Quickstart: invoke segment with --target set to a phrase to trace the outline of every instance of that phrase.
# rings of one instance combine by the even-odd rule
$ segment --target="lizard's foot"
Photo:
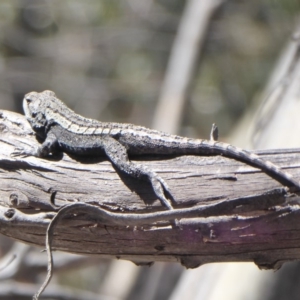
[[[133,177],[138,178],[147,178],[151,183],[154,191],[157,196],[161,202],[164,206],[171,210],[173,209],[171,205],[165,196],[165,191],[171,195],[170,191],[167,185],[162,178],[159,177],[155,172],[151,170],[146,166],[129,161],[126,147],[113,138],[107,137],[102,140],[103,146],[106,154],[111,161],[118,169],[127,174]]]
[[[166,198],[164,192],[164,190],[171,194],[169,188],[162,178],[161,178],[156,174],[152,172],[151,171],[151,175],[149,175],[149,179],[152,185],[154,191],[157,196],[160,200],[162,204],[168,208],[170,210],[174,209]]]
[[[30,148],[32,149],[28,149],[16,147],[12,153],[9,155],[12,157],[22,157],[35,156],[36,150],[37,149]]]

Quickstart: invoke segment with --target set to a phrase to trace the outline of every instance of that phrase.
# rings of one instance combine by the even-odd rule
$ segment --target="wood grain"
[[[177,261],[190,268],[209,262],[224,261],[253,261],[263,268],[278,268],[284,261],[300,259],[299,203],[297,192],[284,187],[276,180],[257,169],[240,162],[219,156],[184,156],[165,159],[150,157],[143,157],[140,162],[150,167],[166,180],[172,192],[173,199],[172,203],[175,209],[185,209],[204,206],[211,206],[201,215],[190,214],[178,219],[179,226],[168,220],[152,223],[123,226],[98,222],[97,217],[84,211],[72,214],[60,222],[55,230],[53,244],[56,249],[70,252],[128,259],[140,264],[146,264],[156,261]],[[32,157],[11,157],[14,147],[30,147],[39,145],[24,116],[10,112],[0,111],[0,190],[1,196],[0,211],[1,233],[26,243],[43,246],[45,242],[45,234],[47,226],[60,207],[75,202],[85,202],[119,214],[131,213],[142,214],[165,210],[155,196],[149,183],[129,178],[117,172],[105,158],[89,159],[81,159],[63,154],[43,159]],[[257,152],[263,158],[277,164],[300,180],[300,149],[290,149],[288,150],[272,150]]]

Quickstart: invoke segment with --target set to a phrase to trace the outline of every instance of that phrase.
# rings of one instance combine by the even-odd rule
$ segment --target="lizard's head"
[[[33,129],[39,136],[43,137],[46,133],[49,121],[47,117],[47,109],[51,107],[51,103],[56,100],[56,96],[54,92],[46,90],[46,91],[40,93],[36,92],[31,92],[25,95],[23,102],[23,109],[26,117],[28,121]]]

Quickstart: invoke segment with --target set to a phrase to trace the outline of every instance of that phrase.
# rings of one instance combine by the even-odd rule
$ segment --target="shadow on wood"
[[[108,161],[102,160],[96,162],[89,160],[79,162],[65,154],[58,157],[43,159],[32,157],[10,157],[15,147],[32,147],[38,144],[24,116],[10,112],[2,111],[0,122],[0,178],[1,203],[0,208],[0,233],[26,243],[45,246],[45,232],[52,219],[62,207],[74,203],[79,203],[75,210],[68,213],[54,228],[53,248],[69,252],[113,258],[127,259],[142,265],[157,261],[179,262],[190,269],[206,262],[253,261],[262,268],[279,268],[284,261],[300,259],[299,200],[297,194],[259,170],[237,161],[219,156],[182,156],[165,160],[146,157],[141,163],[146,164],[167,181],[174,198],[174,211],[166,211],[155,197],[149,183],[126,177],[125,185]],[[300,149],[274,150],[256,152],[264,159],[269,160],[287,170],[297,179],[299,178],[300,156]]]

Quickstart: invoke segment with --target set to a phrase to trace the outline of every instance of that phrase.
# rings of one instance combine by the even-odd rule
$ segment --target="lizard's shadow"
[[[72,154],[67,154],[69,157],[82,164],[98,164],[107,161],[110,163],[121,180],[131,191],[135,193],[143,200],[146,205],[152,205],[155,201],[159,201],[153,190],[151,183],[145,178],[144,180],[135,178],[128,175],[119,170],[115,165],[110,162],[105,155],[91,156],[80,156]],[[133,159],[135,161],[141,161],[166,160],[166,157],[162,156],[152,156],[146,155],[148,156],[130,156],[130,159]],[[166,198],[170,200],[172,203],[176,203],[172,195],[164,190]],[[173,157],[168,157],[169,159]]]

